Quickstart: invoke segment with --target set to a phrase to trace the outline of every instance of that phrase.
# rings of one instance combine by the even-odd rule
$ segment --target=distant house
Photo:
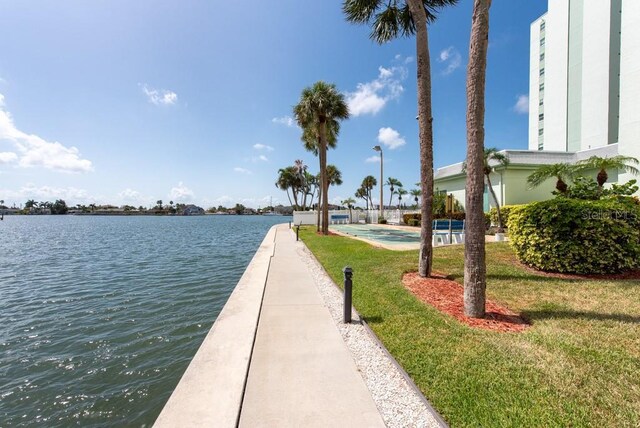
[[[202,208],[198,206],[191,204],[187,205],[186,205],[182,212],[182,215],[188,216],[197,215],[205,215],[205,210]]]

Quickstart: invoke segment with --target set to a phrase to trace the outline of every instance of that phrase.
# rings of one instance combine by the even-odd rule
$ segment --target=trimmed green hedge
[[[615,273],[631,269],[640,268],[640,207],[631,198],[594,201],[557,198],[551,200],[529,204],[512,209],[508,224],[511,244],[518,258],[522,263],[544,271],[585,274],[604,273]]]
[[[502,217],[504,226],[507,227],[510,215],[513,209],[524,205],[505,205],[500,207]],[[498,225],[498,221],[497,210],[495,207],[492,207],[489,212],[491,224]]]

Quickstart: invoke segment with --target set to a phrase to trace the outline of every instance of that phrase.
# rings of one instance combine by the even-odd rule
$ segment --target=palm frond
[[[629,173],[636,175],[638,175],[640,172],[634,165],[640,165],[640,163],[637,158],[620,155],[615,155],[617,156],[607,157],[592,156],[589,158],[578,162],[577,167],[582,171],[589,169],[606,170],[621,169]]]
[[[440,9],[450,6],[455,6],[459,0],[423,0],[423,4],[426,12],[427,23],[433,23],[437,19],[437,15]]]
[[[348,21],[351,22],[361,24],[367,24],[371,20],[377,9],[383,4],[382,0],[345,0],[343,3],[342,9]]]
[[[527,181],[531,187],[538,187],[547,180],[553,178],[560,179],[565,181],[574,177],[576,173],[576,169],[574,166],[567,163],[556,163],[558,164],[543,165],[537,168],[533,173],[528,176]]]

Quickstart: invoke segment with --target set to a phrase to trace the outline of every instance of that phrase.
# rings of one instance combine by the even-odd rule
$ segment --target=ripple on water
[[[116,425],[147,426],[153,422],[186,368],[270,226],[282,220],[274,217],[141,217],[137,218],[64,216],[23,217],[8,216],[0,227],[3,250],[0,254],[0,375],[0,421],[7,425],[28,425],[37,423],[49,426],[112,426]]]

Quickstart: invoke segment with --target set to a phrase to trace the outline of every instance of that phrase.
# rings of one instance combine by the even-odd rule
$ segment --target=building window
[[[539,136],[542,136],[544,132],[544,128],[540,128],[538,131]]]
[[[539,114],[539,121],[543,121],[544,119],[544,113],[540,113],[542,114]]]
[[[541,38],[540,42],[540,46],[545,46],[545,37]]]
[[[540,25],[540,29],[541,31],[545,29],[546,25],[546,22],[544,21],[542,21]]]
[[[545,69],[543,68],[541,68],[539,72],[539,75],[542,76],[545,74]]]
[[[543,91],[544,89],[544,82],[542,83],[540,83],[539,88],[540,91]]]
[[[540,54],[540,61],[544,61],[545,57],[545,53],[544,52]]]

